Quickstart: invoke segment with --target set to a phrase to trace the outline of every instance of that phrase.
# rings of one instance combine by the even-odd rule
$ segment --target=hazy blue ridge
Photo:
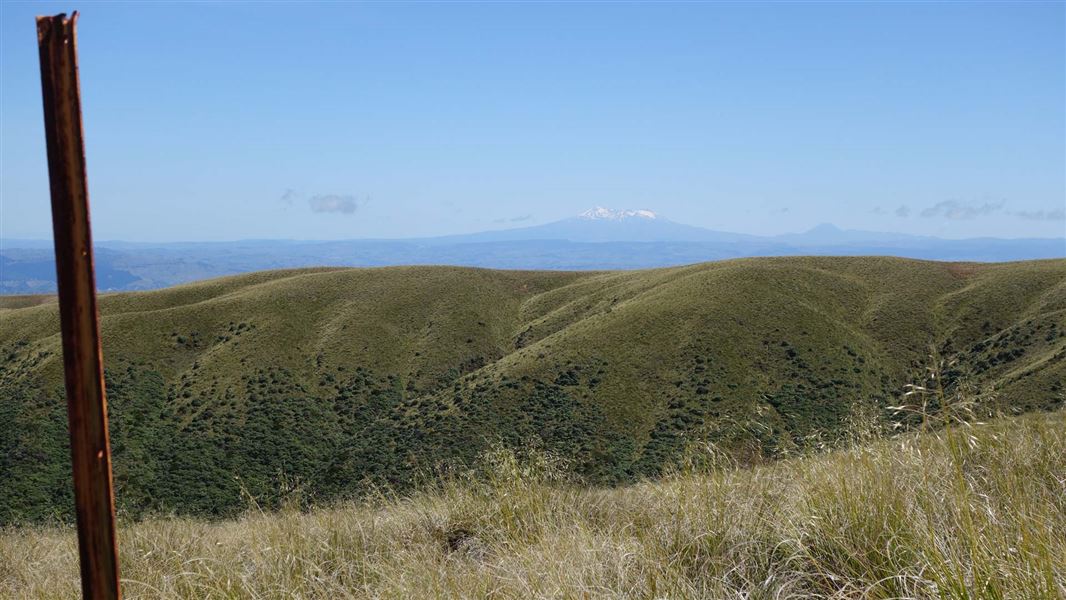
[[[606,219],[576,217],[542,225],[431,238],[318,241],[280,240],[249,240],[218,242],[139,243],[119,241],[96,242],[97,285],[104,292],[155,289],[207,278],[270,269],[327,266],[449,265],[509,269],[585,270],[654,268],[741,257],[804,255],[841,256],[886,256],[945,261],[999,262],[1066,257],[1066,238],[1001,239],[997,238],[949,239],[893,233],[844,230],[825,223],[804,233],[765,237],[723,232],[673,222],[658,217]],[[51,242],[47,240],[0,239],[0,294],[52,293],[56,288]]]

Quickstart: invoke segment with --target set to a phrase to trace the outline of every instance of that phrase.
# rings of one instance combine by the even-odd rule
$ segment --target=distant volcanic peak
[[[597,206],[597,207],[587,210],[579,215],[580,218],[594,220],[607,220],[618,221],[632,218],[636,218],[653,220],[659,218],[654,211],[643,209],[624,209],[618,210]]]
[[[836,226],[830,223],[822,223],[810,229],[807,233],[816,233],[831,234],[841,233],[843,230]]]

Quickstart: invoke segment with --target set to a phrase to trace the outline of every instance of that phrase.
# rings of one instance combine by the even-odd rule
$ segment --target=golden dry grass
[[[1066,413],[1061,411],[879,442],[752,468],[737,468],[706,453],[701,468],[620,489],[588,489],[566,483],[562,467],[535,453],[524,456],[501,450],[488,454],[478,471],[446,478],[432,489],[402,498],[385,494],[365,502],[304,513],[294,510],[266,515],[251,509],[241,520],[213,522],[184,518],[157,518],[119,528],[126,598],[798,598],[1066,598]],[[77,596],[77,555],[72,530],[65,528],[12,529],[0,534],[0,596],[15,598],[67,598]]]

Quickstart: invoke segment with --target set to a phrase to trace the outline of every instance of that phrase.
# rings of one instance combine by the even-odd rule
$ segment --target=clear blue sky
[[[674,220],[724,230],[764,234],[803,230],[825,221],[842,227],[966,237],[1062,236],[1066,225],[1066,3],[584,4],[284,4],[1,3],[2,149],[0,236],[47,238],[50,230],[34,15],[80,9],[79,42],[91,198],[96,238],[146,241],[299,238],[401,237],[464,232],[548,222],[596,205],[653,209]]]

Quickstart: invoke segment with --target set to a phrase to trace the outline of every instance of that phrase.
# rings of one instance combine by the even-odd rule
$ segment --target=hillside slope
[[[132,599],[337,598],[605,599],[632,598],[770,598],[972,600],[1057,600],[1066,596],[1066,499],[1066,412],[1059,411],[866,443],[750,468],[739,468],[716,457],[654,481],[607,489],[571,484],[557,462],[542,454],[491,449],[472,468],[402,497],[388,494],[304,512],[294,503],[274,513],[249,509],[235,519],[208,522],[195,517],[166,517],[119,523],[124,597]],[[78,598],[78,551],[73,527],[0,528],[0,598]]]
[[[440,267],[272,271],[219,279],[154,292],[105,295],[100,300],[119,505],[122,510],[231,514],[248,494],[270,507],[298,490],[305,499],[326,500],[358,493],[377,483],[405,487],[420,474],[453,460],[471,460],[495,439],[510,444],[536,443],[569,459],[589,481],[611,483],[660,473],[695,439],[710,439],[748,459],[777,455],[844,436],[853,424],[884,425],[905,384],[920,378],[933,346],[951,363],[943,370],[949,390],[958,380],[995,395],[1001,407],[1020,411],[1061,406],[1066,375],[1066,260],[987,265],[925,262],[886,258],[775,258],[739,260],[636,272],[512,272]],[[20,298],[0,302],[0,481],[0,523],[68,515],[70,492],[56,304]]]

